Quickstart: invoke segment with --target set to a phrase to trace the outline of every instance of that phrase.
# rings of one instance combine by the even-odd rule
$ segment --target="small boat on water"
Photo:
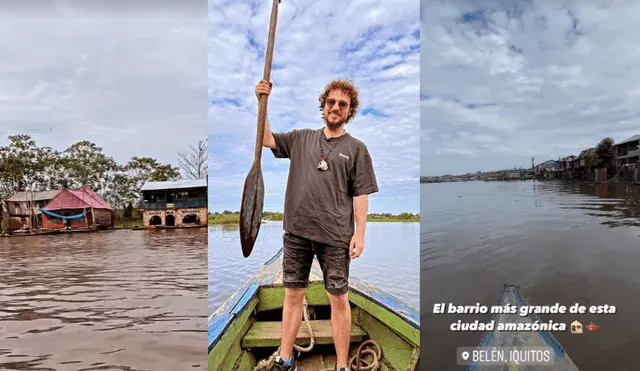
[[[69,229],[64,229],[60,230],[60,233],[86,233],[97,232],[98,230],[99,229],[91,228],[71,228]]]
[[[546,371],[580,371],[567,354],[562,346],[551,332],[544,331],[538,332],[524,332],[492,331],[485,334],[478,347],[550,347],[554,352],[555,364],[551,366],[532,366],[514,365],[490,366],[474,364],[469,367],[467,371],[523,371],[527,370]],[[505,284],[503,292],[497,304],[503,306],[510,305],[519,307],[524,306],[529,306],[528,302],[522,297],[518,286]],[[536,321],[542,322],[538,316],[534,314],[524,317],[517,314],[498,314],[494,316],[495,324],[502,323],[532,323]]]
[[[11,234],[5,233],[6,234],[1,234],[0,236],[5,237],[22,237],[39,236],[57,234],[61,232],[61,230],[34,230],[36,231],[22,232],[15,232]]]
[[[282,285],[282,249],[264,264],[244,285],[210,316],[208,326],[208,369],[224,371],[233,370],[251,371],[262,365],[264,361],[272,358],[280,344],[282,311],[285,290]],[[361,365],[373,364],[377,357],[380,368],[368,368],[368,370],[393,370],[412,371],[419,370],[420,344],[420,315],[417,310],[402,303],[392,296],[360,280],[350,279],[349,299],[352,309],[352,321],[350,358],[356,358],[359,349],[366,349],[359,358],[364,360]],[[330,305],[322,280],[322,274],[316,259],[313,264],[306,295],[305,312],[309,314],[303,321],[295,343],[303,348],[313,344],[312,349],[302,352],[297,362],[299,371],[311,371],[334,370],[336,360],[330,321]],[[269,368],[259,367],[263,371]]]

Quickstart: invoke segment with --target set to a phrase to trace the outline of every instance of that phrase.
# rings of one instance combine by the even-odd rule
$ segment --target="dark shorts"
[[[350,258],[348,249],[344,248],[325,244],[314,241],[285,232],[284,237],[283,280],[283,284],[285,288],[308,288],[310,271],[313,261],[314,255],[317,256],[323,275],[324,285],[326,291],[331,294],[337,296],[343,295],[348,292],[348,285]]]

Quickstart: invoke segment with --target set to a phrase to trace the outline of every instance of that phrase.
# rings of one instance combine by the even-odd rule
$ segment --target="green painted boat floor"
[[[275,261],[256,273],[256,279],[260,287],[243,312],[209,355],[209,368],[223,371],[251,371],[259,361],[269,358],[279,347],[281,339],[281,325],[285,291],[282,282],[281,261]],[[354,291],[349,294],[352,322],[352,334],[349,358],[354,356],[363,342],[370,339],[376,341],[381,348],[382,359],[380,371],[403,370],[419,371],[420,339],[419,331],[391,310],[373,301],[360,291],[377,292],[377,289],[366,286],[363,282],[358,282]],[[309,279],[310,283],[305,296],[308,304],[309,314],[314,324],[315,345],[310,352],[303,352],[298,359],[297,363],[299,371],[318,371],[335,368],[336,362],[335,348],[331,334],[330,320],[331,312],[330,303],[322,281],[322,275],[318,264],[314,261]],[[306,325],[303,320],[298,335],[296,344],[305,347],[309,344]],[[367,355],[367,360],[371,361],[371,356]]]
[[[337,359],[333,339],[330,319],[310,320],[314,336],[314,348],[309,352],[301,352],[297,361],[298,371],[323,371],[335,368]],[[280,346],[282,324],[281,320],[257,320],[253,316],[253,323],[241,341],[241,348],[253,354],[256,360],[268,358]],[[355,356],[360,345],[370,337],[361,326],[352,322],[351,335],[351,345],[349,351],[349,358]],[[306,347],[311,343],[306,323],[303,321],[299,330],[295,344]]]
[[[265,322],[255,322],[244,337],[242,341],[243,348],[266,347],[278,347],[280,343],[282,327],[281,321],[267,321]],[[312,320],[310,323],[314,334],[315,344],[333,344],[331,320]],[[367,333],[358,325],[352,323],[351,328],[351,342],[360,343],[368,339]],[[296,344],[302,346],[308,346],[310,343],[310,335],[306,323],[303,322],[297,335]]]

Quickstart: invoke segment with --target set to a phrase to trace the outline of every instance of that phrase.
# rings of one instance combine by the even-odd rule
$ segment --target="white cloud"
[[[595,146],[602,138],[609,136],[618,141],[640,132],[637,107],[640,76],[640,49],[633,40],[640,28],[636,20],[640,14],[640,3],[629,1],[613,3],[581,2],[576,3],[540,1],[509,3],[499,1],[475,2],[430,2],[422,6],[421,112],[421,127],[423,131],[421,157],[421,174],[462,173],[530,165],[532,156],[541,161],[578,153],[587,147]]]
[[[0,51],[0,145],[5,145],[7,135],[30,134],[39,144],[61,150],[80,140],[90,140],[102,147],[105,153],[122,163],[134,156],[150,156],[166,163],[177,164],[177,152],[188,150],[189,145],[206,138],[206,106],[204,102],[206,91],[206,2],[202,0],[169,3],[164,1],[150,7],[146,4],[100,0],[16,2],[0,11]]]

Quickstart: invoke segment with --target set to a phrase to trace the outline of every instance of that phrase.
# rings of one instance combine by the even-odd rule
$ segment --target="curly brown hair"
[[[356,115],[359,104],[358,91],[353,82],[347,79],[336,79],[327,84],[324,90],[319,97],[319,109],[322,113],[326,102],[327,98],[331,91],[335,90],[339,90],[346,94],[350,97],[350,111],[345,124],[352,120]]]

